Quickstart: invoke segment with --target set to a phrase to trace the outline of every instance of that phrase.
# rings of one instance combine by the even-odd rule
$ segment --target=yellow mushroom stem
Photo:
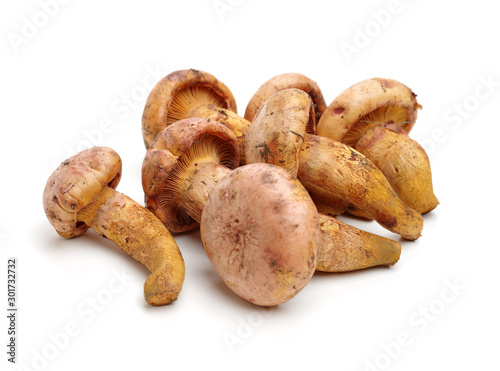
[[[363,116],[344,137],[342,142],[354,148],[372,160],[387,178],[393,188],[402,200],[411,208],[423,214],[434,209],[439,203],[433,192],[432,177],[429,159],[423,148],[406,134],[405,127],[409,124],[408,117],[408,112],[406,108],[398,105],[384,105]]]
[[[422,214],[433,210],[439,203],[433,191],[432,177],[429,159],[423,147],[404,133],[397,133],[380,125],[372,128],[363,135],[354,148],[367,156],[384,174],[395,191],[406,205]]]
[[[319,251],[318,262],[316,270],[326,272],[345,272],[383,265],[393,265],[399,260],[401,252],[401,246],[399,242],[364,231],[358,229],[342,222],[335,218],[319,214],[322,239],[322,247]]]
[[[177,167],[171,172],[157,201],[159,206],[163,209],[172,211],[179,210],[178,218],[185,214],[200,223],[203,208],[213,187],[231,171],[228,167],[223,165],[231,162],[229,157],[233,157],[228,147],[221,138],[213,135],[204,135],[193,143],[189,149],[179,160]]]
[[[312,135],[305,135],[300,154],[298,174],[298,178],[307,189],[310,184],[329,190],[372,215],[377,222],[387,229],[404,237],[409,240],[415,240],[420,236],[423,226],[423,219],[419,213],[405,205],[392,189],[386,178],[372,162],[358,152],[343,144],[326,138]]]
[[[184,262],[174,239],[165,227],[155,215],[127,196],[109,187],[104,187],[102,191],[84,208],[78,214],[78,221],[86,224],[101,235],[116,243],[121,249],[137,261],[141,263],[152,273],[147,279],[144,286],[144,295],[147,302],[151,305],[161,305],[168,304],[176,300],[181,290],[185,275]]]

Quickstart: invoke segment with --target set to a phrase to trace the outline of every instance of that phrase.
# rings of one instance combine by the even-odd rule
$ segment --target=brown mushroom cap
[[[259,109],[269,97],[281,90],[295,88],[306,92],[311,98],[314,104],[316,122],[317,122],[327,107],[326,103],[320,88],[315,82],[306,76],[298,73],[285,73],[273,77],[263,84],[252,97],[247,105],[244,117],[247,120],[251,122]]]
[[[201,234],[205,251],[214,268],[228,287],[242,298],[257,305],[268,306],[278,305],[292,298],[305,286],[315,271],[320,240],[318,214],[314,204],[300,182],[285,170],[273,165],[260,163],[242,166],[234,170],[214,187],[203,210],[201,224]]]
[[[300,151],[306,133],[313,134],[316,129],[314,109],[314,105],[309,95],[300,89],[285,89],[274,94],[261,106],[247,132],[245,138],[245,157],[247,163],[263,162],[273,164],[284,168],[296,177],[298,172]]]
[[[215,140],[220,164],[232,170],[239,165],[239,152],[237,139],[233,132],[219,123],[205,119],[197,118],[189,118],[177,122],[162,130],[146,153],[142,168],[142,183],[146,198],[146,205],[166,226],[171,233],[178,233],[198,228],[200,224],[186,214],[180,206],[177,196],[178,177],[176,173],[183,165],[183,158],[188,152],[192,145],[197,142],[203,137],[211,137]]]
[[[77,237],[85,233],[89,227],[82,222],[78,222],[77,217],[79,211],[91,203],[105,186],[115,189],[120,180],[122,165],[119,155],[113,150],[107,147],[93,147],[76,154],[62,163],[50,176],[46,184],[43,196],[43,203],[45,212],[49,221],[60,235],[65,238]]]
[[[191,109],[203,104],[212,104],[218,107],[228,109],[234,112],[237,110],[235,99],[229,88],[209,73],[193,69],[176,71],[171,73],[159,81],[151,91],[146,103],[142,119],[142,132],[146,148],[148,148],[158,134],[166,127],[174,122],[188,117],[187,114]]]
[[[395,80],[378,78],[372,78],[360,82],[352,86],[340,94],[328,107],[318,122],[318,135],[323,136],[354,146],[361,136],[372,127],[381,124],[394,131],[408,134],[414,125],[417,118],[417,110],[422,107],[417,103],[415,94],[405,85]],[[387,123],[385,118],[391,118]]]

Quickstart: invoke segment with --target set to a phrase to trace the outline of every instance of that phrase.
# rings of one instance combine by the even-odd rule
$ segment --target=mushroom
[[[142,119],[142,131],[146,150],[151,145],[155,138],[164,128],[181,119],[193,117],[201,117],[196,110],[204,108],[210,111],[211,107],[215,107],[226,112],[236,112],[237,109],[234,97],[230,90],[221,82],[212,75],[206,72],[193,69],[172,72],[157,83],[150,93],[145,106]]]
[[[144,159],[142,177],[147,206],[174,234],[198,227],[201,221],[201,236],[207,256],[222,279],[236,294],[248,301],[261,306],[271,306],[281,304],[295,296],[308,282],[315,270],[320,239],[319,221],[315,205],[302,185],[286,172],[276,166],[261,164],[250,165],[231,170],[239,165],[239,151],[235,134],[221,124],[206,119],[192,118],[178,121],[163,130],[149,148]]]
[[[185,272],[184,261],[175,240],[162,223],[148,210],[127,196],[115,190],[121,178],[122,163],[119,155],[108,147],[93,147],[77,154],[62,163],[52,174],[47,181],[43,196],[43,205],[47,218],[60,236],[68,239],[80,236],[91,228],[101,235],[113,241],[124,251],[152,272],[145,282],[144,289],[145,300],[152,306],[168,304],[176,300],[182,288]]]
[[[218,225],[228,227],[233,226],[243,232],[247,226],[248,217],[234,217],[224,224],[214,223],[215,218],[205,212],[207,202],[217,184],[234,172],[238,164],[238,149],[236,137],[229,129],[218,123],[206,119],[192,118],[179,121],[164,129],[147,151],[143,164],[142,180],[147,206],[167,227],[174,234],[197,228],[201,224],[204,229],[217,230]],[[341,222],[319,214],[321,241],[319,256],[322,262],[320,269],[324,271],[335,272],[360,269],[376,265],[393,265],[398,261],[401,250],[400,244],[395,241],[377,236],[368,236]],[[249,174],[247,178],[242,175],[233,176],[233,181],[243,179],[252,190],[240,191],[223,191],[231,196],[229,203],[239,195],[252,199],[257,195],[265,201],[255,201],[259,213],[272,213],[274,218],[282,217],[284,212],[278,204],[272,208],[265,205],[273,200],[264,194],[270,186],[252,172],[267,171],[267,167],[252,165],[250,169],[238,174]],[[239,205],[231,202],[231,208],[218,209],[228,217],[241,211],[232,210]],[[279,227],[270,222],[270,217],[266,217],[269,230],[262,233],[278,233]],[[365,257],[355,264],[361,250]],[[213,240],[204,239],[204,243],[209,247]],[[298,219],[294,224],[308,224]],[[340,259],[336,258],[341,252],[344,256]],[[203,227],[203,215],[205,215],[205,227]],[[372,245],[366,247],[366,240]],[[344,237],[351,240],[345,242]]]
[[[311,98],[314,104],[315,118],[315,122],[317,122],[327,107],[322,93],[318,85],[308,77],[298,73],[283,73],[270,79],[261,86],[252,97],[247,105],[244,117],[247,120],[251,122],[254,118],[258,110],[267,99],[274,94],[279,91],[291,88],[294,88],[305,91]]]
[[[420,236],[423,225],[423,220],[420,214],[403,203],[393,190],[385,177],[369,159],[347,145],[319,136],[308,134],[314,126],[313,104],[310,97],[303,91],[296,89],[286,89],[274,94],[261,107],[246,134],[246,159],[247,163],[262,162],[274,164],[284,168],[299,179],[307,189],[311,186],[320,187],[366,211],[383,227],[410,240],[415,240]]]
[[[329,106],[319,121],[317,131],[318,135],[340,141],[354,148],[368,157],[384,174],[395,191],[408,206],[421,213],[426,213],[434,209],[439,203],[433,192],[432,178],[429,160],[425,151],[419,144],[408,136],[415,123],[417,116],[417,110],[421,108],[416,99],[416,95],[406,86],[396,80],[373,78],[358,83],[341,93]]]
[[[198,228],[201,218],[201,214],[209,193],[213,186],[239,165],[239,151],[236,138],[233,132],[222,125],[210,120],[194,118],[179,121],[160,132],[156,139],[148,149],[143,162],[142,171],[142,183],[146,201],[146,207],[156,215],[172,233],[179,233]]]

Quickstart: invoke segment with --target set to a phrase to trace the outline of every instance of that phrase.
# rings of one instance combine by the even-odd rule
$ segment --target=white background
[[[3,3],[0,8],[1,39],[0,80],[1,163],[0,268],[0,363],[14,369],[7,361],[7,257],[18,258],[18,317],[17,359],[20,370],[189,369],[208,366],[223,370],[240,370],[280,368],[338,370],[485,370],[498,369],[499,321],[498,279],[498,160],[500,77],[499,20],[491,1],[302,1],[227,0],[169,1],[74,1],[59,2],[29,0]],[[239,299],[223,285],[203,252],[198,232],[175,236],[186,262],[186,278],[179,299],[170,306],[151,308],[143,301],[143,284],[149,272],[110,242],[91,231],[76,240],[65,240],[58,236],[46,219],[42,206],[42,188],[56,165],[89,143],[115,148],[123,160],[123,178],[117,189],[142,203],[140,169],[145,150],[139,125],[147,92],[160,77],[186,67],[208,71],[225,83],[236,97],[240,115],[256,89],[270,77],[286,72],[301,72],[318,82],[328,103],[349,86],[368,77],[395,78],[412,88],[423,107],[411,136],[425,146],[430,157],[438,208],[424,217],[423,237],[414,242],[402,241],[402,258],[396,266],[342,274],[317,274],[296,298],[274,309],[263,310]],[[346,222],[387,237],[399,238],[372,222],[343,218]],[[349,44],[356,52],[348,56],[343,50]],[[114,281],[115,274],[125,274],[124,282]],[[96,310],[88,306],[93,297],[98,299]],[[102,122],[108,123],[107,132],[100,130]],[[111,283],[116,290],[110,297],[108,287]]]

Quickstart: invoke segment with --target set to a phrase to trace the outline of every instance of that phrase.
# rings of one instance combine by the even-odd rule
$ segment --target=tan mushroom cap
[[[49,221],[60,235],[65,238],[77,237],[86,232],[89,227],[82,222],[77,221],[78,212],[86,206],[107,186],[115,189],[120,180],[122,165],[119,155],[109,147],[93,147],[76,154],[62,163],[50,176],[46,184],[43,196],[44,209]]]
[[[283,73],[270,79],[261,86],[252,97],[247,105],[244,117],[247,120],[251,122],[259,109],[270,96],[282,90],[295,88],[306,92],[311,98],[314,103],[315,113],[315,120],[317,122],[327,107],[326,103],[321,90],[315,81],[300,73]]]
[[[173,233],[178,233],[198,228],[199,224],[180,209],[178,205],[171,204],[167,205],[163,204],[159,198],[167,185],[175,180],[170,176],[177,167],[183,155],[187,153],[192,144],[204,136],[214,136],[220,138],[224,145],[221,149],[221,164],[232,170],[239,165],[239,150],[236,136],[232,131],[220,124],[210,120],[198,118],[188,118],[177,122],[162,130],[146,153],[142,167],[142,184],[146,200],[146,207],[152,211],[165,225]]]
[[[247,131],[245,138],[245,156],[247,163],[265,162],[279,166],[287,170],[296,178],[299,166],[299,157],[305,134],[312,134],[316,131],[315,122],[314,105],[310,96],[302,90],[296,89],[286,89],[273,94],[261,107]]]
[[[173,121],[168,117],[171,110],[171,105],[177,94],[191,88],[202,88],[209,92],[214,100],[220,108],[224,108],[236,112],[237,108],[235,99],[228,87],[218,80],[211,74],[206,72],[193,69],[187,70],[179,70],[171,73],[159,81],[151,91],[146,103],[142,118],[142,129],[143,137],[146,148],[148,148],[159,133]],[[196,97],[191,97],[194,105]]]
[[[242,166],[234,170],[217,184],[211,192],[202,214],[201,225],[201,234],[204,248],[211,263],[226,285],[239,296],[252,303],[263,306],[272,306],[280,304],[294,297],[307,283],[315,271],[320,240],[319,218],[314,204],[299,181],[285,170],[273,165],[260,163]]]
[[[372,78],[360,82],[347,89],[338,96],[328,107],[318,122],[318,128],[317,135],[324,136],[339,141],[344,142],[347,135],[353,129],[360,119],[379,108],[386,106],[390,106],[401,107],[406,110],[406,119],[403,123],[391,125],[388,123],[381,123],[395,131],[408,134],[413,127],[417,118],[418,111],[421,107],[416,100],[416,95],[405,85],[393,79]]]

